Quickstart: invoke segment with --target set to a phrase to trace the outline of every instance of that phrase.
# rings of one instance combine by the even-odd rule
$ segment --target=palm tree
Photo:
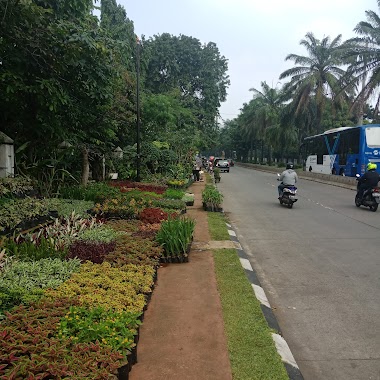
[[[261,161],[263,161],[264,151],[264,142],[270,142],[269,136],[273,137],[272,135],[268,135],[267,132],[269,128],[274,129],[279,126],[279,116],[282,105],[282,100],[281,91],[271,87],[265,82],[261,82],[261,91],[254,88],[249,89],[254,93],[253,101],[256,105],[255,114],[255,123],[262,143],[261,152]],[[272,159],[271,154],[272,148],[274,144],[270,143],[268,144],[269,152],[269,162]]]
[[[291,77],[291,81],[284,86],[284,90],[291,96],[294,115],[296,116],[301,113],[306,109],[313,98],[317,107],[316,114],[316,126],[317,132],[321,132],[321,124],[326,96],[330,96],[335,102],[346,100],[348,94],[341,90],[341,80],[346,72],[338,66],[342,64],[341,53],[341,34],[331,41],[329,37],[326,37],[321,40],[316,39],[313,33],[307,33],[305,39],[301,40],[300,44],[305,47],[308,52],[309,56],[302,56],[294,54],[290,54],[285,58],[294,62],[296,66],[283,72],[280,76],[280,79]]]
[[[345,46],[345,52],[344,57],[350,65],[347,72],[353,76],[352,82],[361,82],[361,88],[352,106],[357,108],[359,123],[363,122],[362,121],[364,104],[376,91],[380,86],[380,17],[375,11],[366,11],[367,21],[361,21],[353,30],[360,36],[346,41]],[[377,96],[374,114],[377,115],[380,103],[380,97],[377,93]],[[380,9],[380,0],[377,0],[378,6]]]

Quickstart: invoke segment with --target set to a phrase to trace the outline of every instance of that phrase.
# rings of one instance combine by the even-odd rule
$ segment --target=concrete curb
[[[256,298],[259,300],[263,314],[270,328],[271,328],[277,332],[271,334],[274,341],[277,351],[281,357],[288,374],[290,380],[304,380],[304,379],[285,339],[282,337],[279,325],[267,298],[264,290],[259,281],[256,273],[252,267],[247,255],[238,240],[236,233],[233,228],[229,223],[226,223],[231,240],[235,243],[237,252],[242,266],[251,285]]]

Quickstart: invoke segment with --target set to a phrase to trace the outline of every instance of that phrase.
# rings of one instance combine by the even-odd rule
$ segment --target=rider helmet
[[[289,162],[288,162],[286,166],[286,169],[293,169],[294,167],[293,163]]]
[[[367,170],[375,170],[377,169],[377,165],[374,163],[369,162],[367,165]]]

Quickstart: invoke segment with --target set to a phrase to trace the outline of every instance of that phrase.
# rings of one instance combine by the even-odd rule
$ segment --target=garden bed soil
[[[197,250],[193,247],[190,252],[191,260],[185,265],[163,264],[158,270],[158,280],[148,308],[144,314],[144,322],[140,329],[138,348],[138,363],[134,365],[129,375],[129,380],[192,380],[196,379],[219,380],[231,380],[232,378],[219,294],[217,290],[212,252],[205,250]],[[195,194],[195,206],[188,209],[188,215],[196,220],[194,236],[194,243],[207,243],[210,239],[208,228],[207,214],[202,208],[201,192],[206,182],[196,182],[190,188]]]

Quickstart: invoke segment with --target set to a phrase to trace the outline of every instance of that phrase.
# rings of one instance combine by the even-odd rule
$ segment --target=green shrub
[[[44,293],[44,289],[55,288],[65,281],[70,278],[73,273],[79,270],[80,264],[79,260],[75,260],[63,261],[59,259],[40,259],[42,260],[31,262],[13,262],[2,271],[0,275],[0,313],[11,308],[16,305],[23,303],[27,304],[40,298]]]
[[[111,243],[109,242],[115,241],[120,234],[120,232],[116,231],[110,227],[106,226],[107,225],[102,225],[102,226],[92,229],[87,229],[82,232],[78,235],[78,239],[87,241],[96,242]]]
[[[173,199],[177,199],[181,200],[184,195],[184,191],[182,190],[177,189],[173,188],[168,188],[163,195],[164,195],[164,198]]]
[[[117,369],[127,363],[126,357],[102,342],[90,343],[76,343],[72,337],[58,339],[58,328],[60,320],[66,315],[69,310],[70,306],[77,304],[76,300],[59,299],[51,300],[43,299],[27,308],[22,305],[14,309],[7,315],[7,319],[2,322],[0,353],[1,360],[0,371],[0,379],[86,379],[97,380],[112,379],[117,380]]]
[[[91,209],[94,205],[94,201],[88,201],[73,199],[65,199],[53,198],[48,200],[49,208],[58,212],[58,216],[69,217],[73,212],[83,218],[90,217],[87,211]]]
[[[202,199],[203,203],[208,204],[210,204],[214,206],[220,206],[222,203],[223,199],[223,195],[219,192],[215,186],[211,185],[206,185],[204,190],[202,192]]]
[[[98,202],[107,198],[113,198],[119,194],[119,189],[111,186],[104,182],[98,183],[92,183],[86,186],[71,186],[65,187],[61,189],[59,194],[60,198],[69,199],[83,200],[95,202]]]
[[[42,259],[51,258],[64,258],[66,254],[66,250],[63,246],[57,250],[56,242],[51,238],[47,239],[43,236],[39,236],[38,240],[32,241],[28,240],[20,242],[17,242],[12,239],[6,239],[3,243],[2,247],[5,251],[7,257],[13,257],[19,260],[26,261],[34,261]]]
[[[161,227],[156,236],[157,242],[163,247],[164,251],[164,256],[168,256],[173,257],[182,256],[187,257],[187,253],[188,247],[191,241],[195,226],[195,221],[189,218],[179,218],[173,219],[171,218],[166,221],[162,222]]]
[[[32,220],[39,217],[49,216],[50,204],[48,200],[42,199],[38,199],[26,198],[24,199],[16,200],[12,200],[2,205],[0,212],[0,231],[3,231],[7,229],[13,229],[25,221]]]
[[[69,312],[61,320],[58,330],[58,337],[72,338],[75,343],[95,343],[98,341],[106,345],[123,354],[133,349],[136,345],[134,339],[138,328],[141,323],[138,319],[140,315],[124,312],[116,312],[99,307],[92,308],[84,307],[75,307],[70,307]]]

